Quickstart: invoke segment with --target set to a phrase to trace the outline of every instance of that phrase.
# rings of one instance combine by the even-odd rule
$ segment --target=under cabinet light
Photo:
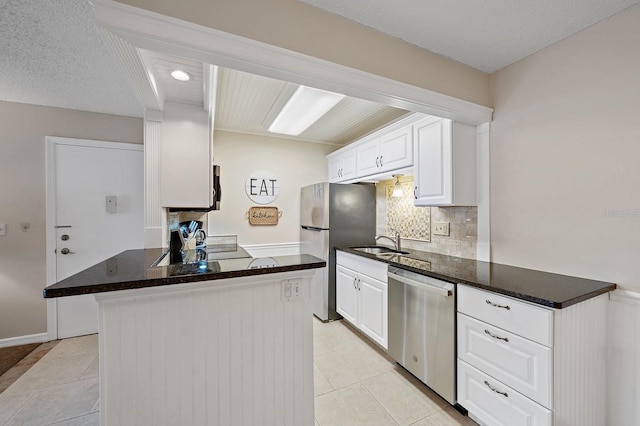
[[[345,95],[312,88],[304,86],[299,86],[272,123],[268,130],[273,133],[285,134],[296,136],[302,133],[344,98]]]
[[[176,80],[185,82],[190,80],[190,75],[186,72],[182,70],[173,70],[170,74],[172,78],[176,79]]]

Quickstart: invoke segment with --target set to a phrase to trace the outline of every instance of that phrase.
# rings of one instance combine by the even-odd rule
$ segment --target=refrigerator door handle
[[[316,232],[320,232],[325,230],[327,229],[322,228],[307,226],[304,225],[300,228],[307,230]]]

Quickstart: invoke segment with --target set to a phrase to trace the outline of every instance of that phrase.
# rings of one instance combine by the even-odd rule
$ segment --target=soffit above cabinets
[[[268,127],[297,88],[296,84],[226,68],[219,68],[216,100],[215,129],[313,142],[343,145],[361,137],[407,114],[408,111],[352,97],[346,97],[324,116],[299,136],[280,135],[268,132]],[[205,91],[205,64],[159,52],[141,51],[142,62],[152,76],[152,85],[155,80],[160,105],[167,101],[177,102],[204,107]],[[177,81],[170,76],[171,70],[180,69],[190,74],[191,78],[188,82]]]

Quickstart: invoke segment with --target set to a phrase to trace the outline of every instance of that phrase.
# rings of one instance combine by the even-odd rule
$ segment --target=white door
[[[144,195],[143,190],[144,168],[143,149],[142,145],[48,137],[50,188],[48,210],[48,227],[55,240],[53,253],[47,253],[55,258],[53,282],[59,281],[128,249],[144,248]],[[57,338],[64,338],[98,332],[97,305],[92,295],[55,298]]]

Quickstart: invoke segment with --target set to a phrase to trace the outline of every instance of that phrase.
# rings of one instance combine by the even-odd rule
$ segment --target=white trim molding
[[[166,210],[161,207],[160,199],[161,163],[162,129],[162,122],[163,116],[161,111],[146,109],[144,115],[144,163],[145,171],[144,175],[145,211],[145,223],[144,244],[145,248],[157,248],[166,246],[167,237],[166,228]]]
[[[610,293],[610,300],[613,302],[623,303],[631,305],[640,306],[640,293],[624,290],[618,289]]]
[[[289,242],[287,243],[257,244],[251,245],[241,245],[252,257],[268,257],[275,256],[296,255],[300,254],[301,248],[301,242]]]
[[[93,0],[95,24],[139,49],[146,49],[179,56],[205,63],[221,66],[314,87],[417,112],[421,112],[470,124],[477,125],[491,121],[493,112],[491,108],[370,73],[239,36],[177,19],[109,0]],[[111,47],[121,45],[114,42]]]
[[[39,333],[37,334],[27,335],[8,338],[0,339],[0,348],[16,346],[35,343],[41,343],[56,339],[50,339],[48,333]]]

